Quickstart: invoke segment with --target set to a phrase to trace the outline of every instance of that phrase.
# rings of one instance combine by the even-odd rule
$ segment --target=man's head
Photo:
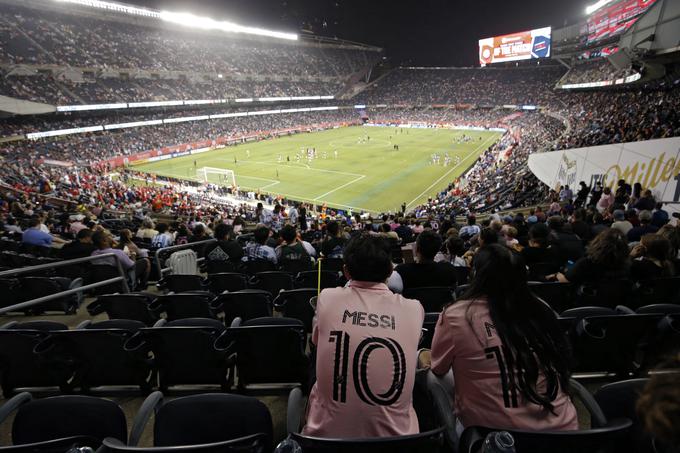
[[[294,242],[297,236],[297,232],[294,226],[290,225],[286,225],[281,229],[280,234],[281,238],[287,243],[291,243]]]
[[[233,227],[224,223],[219,223],[215,229],[214,235],[216,240],[225,241],[231,239],[231,234],[233,230]]]
[[[615,210],[613,213],[613,217],[615,221],[624,221],[625,219],[625,212],[622,210]]]
[[[109,233],[105,231],[98,231],[93,234],[92,239],[95,246],[99,249],[106,249],[111,247],[112,243],[112,239]]]
[[[467,219],[468,225],[470,225],[471,226],[476,224],[476,217],[473,215],[469,215]]]
[[[551,216],[548,220],[548,224],[549,228],[553,231],[559,232],[562,231],[564,225],[564,221],[562,217],[558,216]]]
[[[327,233],[331,236],[337,236],[339,232],[339,226],[338,222],[334,221],[330,221],[327,225],[326,227]]]
[[[258,225],[260,226],[257,226],[253,233],[253,237],[255,242],[259,244],[264,245],[268,239],[270,235],[270,229],[263,225]]]
[[[165,223],[158,223],[156,227],[156,231],[157,230],[159,234],[161,234],[165,233],[168,229],[168,225]]]
[[[547,247],[548,243],[548,238],[550,233],[549,229],[546,225],[541,223],[537,223],[529,229],[529,242],[531,246],[536,247]]]
[[[639,213],[639,220],[641,224],[648,224],[650,223],[652,218],[652,214],[649,210],[644,210]]]
[[[385,282],[391,274],[393,268],[391,260],[390,242],[383,237],[370,235],[360,235],[350,240],[344,251],[345,272],[350,279],[359,281],[376,282]]]
[[[76,234],[76,239],[80,242],[84,244],[92,244],[93,242],[92,238],[93,234],[92,230],[86,229],[82,229]]]
[[[441,237],[435,231],[424,231],[417,237],[415,250],[417,257],[418,255],[419,262],[426,262],[433,261],[435,256],[441,249],[443,243]]]

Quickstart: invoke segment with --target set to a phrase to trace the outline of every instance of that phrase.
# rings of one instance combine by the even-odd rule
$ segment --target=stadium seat
[[[100,296],[86,307],[88,312],[91,316],[96,316],[102,313],[106,313],[110,319],[124,319],[140,321],[148,326],[152,326],[159,318],[158,314],[151,310],[149,306],[156,296],[135,293],[129,294],[113,294]]]
[[[456,278],[457,286],[464,285],[468,283],[469,282],[470,268],[461,266],[455,266],[454,268],[454,272],[456,276]]]
[[[257,260],[249,260],[244,263],[244,267],[247,274],[251,276],[261,272],[265,272],[272,271],[276,270],[276,267],[271,261],[267,260],[255,259]]]
[[[0,376],[3,394],[7,398],[11,397],[20,388],[55,388],[64,382],[58,376],[54,374],[49,365],[40,360],[37,354],[33,354],[35,347],[50,335],[50,331],[68,330],[67,326],[63,324],[49,321],[38,321],[27,323],[20,323],[12,322],[0,328]],[[69,386],[60,389],[65,392],[69,392]]]
[[[274,297],[282,290],[292,290],[294,285],[293,277],[290,273],[278,271],[268,271],[266,272],[260,272],[251,277],[249,284],[250,288],[267,291]]]
[[[79,278],[74,280],[62,277],[25,277],[20,279],[22,286],[22,295],[27,300],[37,299],[82,286],[83,280]],[[72,295],[31,307],[27,309],[30,313],[40,314],[49,311],[60,311],[66,314],[74,314],[82,301],[82,293]]]
[[[622,440],[619,451],[626,450],[637,453],[654,453],[653,439],[649,434],[645,433],[644,428],[636,410],[636,403],[643,389],[647,383],[649,379],[633,379],[604,385],[595,393],[594,397],[607,419],[626,418],[632,421],[632,428]]]
[[[205,260],[205,272],[209,274],[219,273],[236,272],[239,270],[239,266],[231,261],[221,261]]]
[[[425,313],[425,316],[423,324],[422,333],[419,345],[419,349],[420,348],[430,349],[431,347],[435,329],[435,327],[441,313]]]
[[[311,299],[317,296],[317,290],[310,288],[303,288],[286,291],[281,291],[273,302],[275,308],[283,317],[297,319],[303,323],[306,332],[311,334],[312,330],[312,323],[315,311],[310,302]]]
[[[238,390],[243,391],[289,391],[291,387],[307,387],[309,371],[309,360],[305,352],[307,341],[306,335],[302,322],[296,319],[267,317],[248,320],[236,327],[230,327],[216,342],[216,347],[225,351],[236,371],[238,378]]]
[[[219,309],[224,315],[224,321],[227,326],[237,317],[244,321],[261,317],[267,317],[272,315],[272,296],[270,292],[257,289],[247,289],[245,290],[221,294],[214,299],[212,303],[215,310]]]
[[[108,265],[92,265],[89,267],[90,273],[89,271],[88,279],[84,282],[87,284],[91,284],[115,278],[120,276],[116,267]],[[120,293],[125,292],[121,282],[117,283],[112,283],[92,290],[92,294],[97,295]]]
[[[165,402],[162,392],[154,392],[146,400],[138,412],[131,430],[129,446],[136,447],[151,415],[155,415],[153,434],[153,446],[159,447],[199,446],[209,444],[215,445],[224,442],[235,442],[236,446],[242,444],[241,448],[234,451],[271,452],[273,434],[272,419],[268,409],[264,404],[255,398],[239,395],[209,393],[182,397]],[[226,444],[212,451],[232,451],[228,448],[233,446]],[[244,439],[252,436],[257,436],[249,440]],[[152,452],[159,449],[147,449]],[[192,448],[185,451],[194,451]]]
[[[635,285],[629,301],[631,308],[635,308],[653,304],[680,304],[680,278],[675,277],[671,278],[664,278],[638,281]]]
[[[227,391],[231,385],[228,381],[228,369],[225,353],[214,348],[215,340],[226,330],[222,322],[212,319],[181,319],[176,321],[167,322],[160,320],[157,327],[141,329],[123,345],[126,351],[142,359],[150,360],[154,369],[158,372],[159,386],[162,392],[167,393],[170,387],[183,386],[206,385],[220,386],[223,391]]]
[[[321,265],[321,269],[329,271],[338,273],[343,272],[344,262],[343,258],[323,258],[325,259],[318,260],[315,266],[317,270]]]
[[[127,425],[125,416],[121,408],[114,402],[104,399],[87,396],[59,396],[36,400],[33,400],[30,393],[21,393],[6,402],[0,409],[0,423],[15,414],[11,431],[13,447],[3,447],[2,451],[44,452],[71,451],[70,447],[77,446],[97,448],[105,438],[114,438],[123,442],[127,442]]]
[[[571,283],[551,282],[529,282],[529,287],[536,296],[550,305],[556,312],[560,313],[575,306],[575,288]]]
[[[319,284],[319,271],[305,271],[297,274],[295,278],[295,288],[318,288]],[[321,271],[320,285],[321,289],[330,288],[334,288],[338,286],[338,273],[326,270]]]
[[[279,262],[279,267],[281,271],[287,272],[293,275],[297,274],[304,271],[312,270],[313,264],[311,259],[304,259],[292,260],[284,259]]]
[[[165,314],[165,318],[170,321],[187,318],[217,318],[217,315],[220,311],[219,307],[214,306],[211,302],[211,298],[209,294],[188,293],[178,293],[159,296],[149,305],[149,310],[158,315]]]
[[[547,275],[555,274],[560,271],[560,266],[557,264],[548,262],[546,263],[533,263],[528,265],[528,277],[529,281],[544,282]]]
[[[165,276],[157,283],[157,287],[168,292],[180,293],[205,290],[204,282],[201,276],[197,275],[171,274]]]
[[[575,306],[598,306],[614,308],[619,305],[626,306],[631,303],[630,297],[634,286],[630,280],[613,280],[605,279],[596,283],[590,284],[584,284],[577,288],[576,293]]]
[[[248,288],[248,282],[247,275],[239,273],[228,272],[230,273],[223,273],[209,274],[207,281],[210,292],[216,295],[220,294],[225,291],[232,292],[244,290]]]
[[[1,300],[0,305],[2,308],[14,305],[24,300],[25,300],[21,292],[21,284],[18,278],[0,278],[0,292],[3,296]]]
[[[418,300],[423,306],[426,313],[436,313],[441,312],[444,306],[451,303],[455,300],[454,288],[446,287],[423,287],[421,288],[412,288],[404,289],[402,294],[404,298]]]
[[[58,369],[61,377],[67,380],[60,385],[64,387],[79,388],[81,392],[88,393],[92,388],[122,386],[138,386],[143,393],[149,393],[155,382],[155,375],[146,359],[126,353],[124,345],[139,329],[146,327],[142,322],[130,320],[109,320],[96,323],[89,321],[80,324],[76,330],[51,332],[51,335],[37,345],[34,350],[44,363],[49,365],[54,375]]]

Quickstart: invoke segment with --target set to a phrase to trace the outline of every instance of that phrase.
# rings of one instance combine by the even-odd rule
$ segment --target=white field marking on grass
[[[414,203],[424,195],[426,195],[432,188],[438,184],[451,173],[459,167],[470,157],[476,153],[485,146],[487,142],[498,138],[495,134],[486,140],[480,145],[463,158],[461,159],[460,163],[453,167],[447,172],[438,179],[420,194],[409,203],[407,204],[407,208],[414,204]]]
[[[329,195],[337,191],[355,183],[367,177],[363,175],[359,177],[334,189],[325,193],[321,195],[314,199],[316,200],[320,200]]]
[[[280,181],[276,181],[272,183],[261,187],[260,189],[263,190],[265,190],[276,185],[280,184]]]
[[[344,175],[358,177],[362,176],[365,177],[366,175],[359,174],[347,172],[333,170],[329,170],[309,167],[306,169],[313,171]],[[268,162],[252,161],[247,162],[257,164],[273,166],[279,166],[279,164],[275,163]],[[288,165],[284,165],[282,168],[289,167]],[[300,165],[306,166],[306,164],[300,163]],[[291,162],[291,164],[297,164],[292,162]],[[237,175],[238,177],[238,172]]]

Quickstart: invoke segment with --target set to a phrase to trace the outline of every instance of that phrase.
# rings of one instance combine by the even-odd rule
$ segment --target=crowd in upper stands
[[[577,84],[599,82],[610,82],[618,79],[627,77],[636,73],[630,68],[619,69],[614,66],[605,58],[599,58],[575,64],[569,71],[560,81],[560,85],[569,84]]]

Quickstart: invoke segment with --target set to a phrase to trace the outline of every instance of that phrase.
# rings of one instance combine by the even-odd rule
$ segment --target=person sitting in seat
[[[272,232],[266,226],[259,224],[253,232],[253,240],[247,243],[242,261],[266,260],[269,261],[273,264],[277,264],[277,255],[275,249],[267,245],[266,244]]]
[[[128,277],[128,285],[132,291],[137,287],[137,276],[144,275],[147,269],[147,260],[141,260],[133,261],[122,249],[113,248],[113,239],[111,235],[108,231],[102,230],[94,233],[92,239],[94,244],[97,249],[91,253],[92,256],[107,254],[112,254],[116,255],[124,272],[126,272]],[[105,265],[116,266],[116,261],[112,258],[92,261],[94,265]],[[147,289],[139,284],[141,290]]]
[[[418,236],[415,245],[415,252],[416,258],[415,263],[404,263],[396,267],[396,272],[402,277],[404,289],[424,287],[456,287],[456,272],[452,264],[444,261],[440,262],[434,262],[435,257],[442,247],[442,239],[435,231],[425,231]]]
[[[460,300],[444,309],[436,325],[431,350],[421,354],[421,366],[429,366],[436,375],[444,375],[453,370],[455,385],[455,412],[463,427],[478,425],[497,429],[578,430],[577,412],[566,392],[570,377],[568,344],[552,310],[533,295],[528,287],[521,261],[504,246],[493,244],[481,248],[475,257],[473,278],[470,287]]]
[[[412,394],[415,378],[417,349],[424,316],[423,308],[417,301],[406,299],[390,291],[385,283],[392,271],[390,245],[385,238],[372,235],[361,235],[350,240],[344,252],[344,272],[350,283],[345,287],[322,290],[318,298],[314,323],[312,341],[316,346],[316,381],[310,393],[303,435],[328,438],[359,438],[407,435],[419,433],[418,419],[412,406]]]
[[[342,230],[340,228],[338,221],[330,221],[326,227],[326,234],[321,243],[321,252],[325,258],[343,258],[343,250],[347,241]]]
[[[312,260],[312,256],[315,255],[315,251],[311,245],[299,239],[295,228],[291,225],[286,225],[281,229],[280,233],[283,243],[276,248],[276,252],[279,262],[284,261],[297,261]]]
[[[64,246],[59,252],[59,257],[65,260],[68,260],[90,256],[96,248],[93,243],[92,238],[93,233],[91,229],[81,229],[76,235],[76,240]]]
[[[243,250],[237,241],[233,239],[233,226],[221,223],[215,228],[215,238],[217,242],[206,245],[203,253],[209,273],[218,267],[228,268],[230,264],[235,265],[240,262],[244,254]]]
[[[633,260],[631,264],[631,279],[637,281],[668,277],[672,277],[675,273],[673,262],[671,260],[671,252],[672,248],[669,240],[659,234],[648,234],[642,237],[640,244],[636,245],[630,252],[630,256]]]

